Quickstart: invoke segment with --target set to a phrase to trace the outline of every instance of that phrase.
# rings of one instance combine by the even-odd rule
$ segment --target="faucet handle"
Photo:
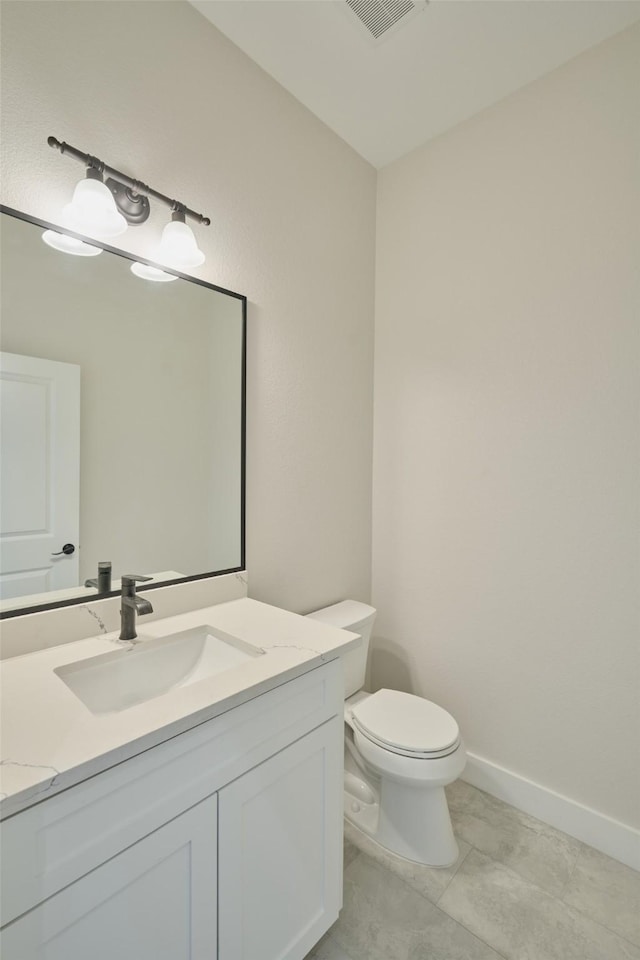
[[[150,576],[136,575],[122,575],[121,580],[122,594],[131,596],[135,595],[135,588],[136,582],[144,582],[154,579]]]

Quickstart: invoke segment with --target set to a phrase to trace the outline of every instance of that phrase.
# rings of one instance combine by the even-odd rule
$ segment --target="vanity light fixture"
[[[94,236],[98,239],[111,239],[124,233],[127,228],[127,220],[118,210],[113,195],[103,180],[101,172],[94,167],[88,166],[86,173],[86,177],[78,182],[75,188],[72,201],[63,208],[62,214],[63,224],[76,232]]]
[[[181,207],[172,212],[171,221],[164,227],[157,255],[159,261],[178,270],[201,265],[205,259],[205,255],[198,247],[196,239],[192,230],[185,222],[185,210]]]
[[[173,211],[171,221],[164,227],[160,243],[152,253],[152,258],[158,262],[180,271],[201,265],[205,259],[203,252],[198,248],[196,239],[191,228],[185,223],[185,211],[180,207]],[[174,275],[149,265],[136,262],[131,265],[131,272],[141,278],[157,282],[169,282],[179,278]]]
[[[206,258],[198,246],[192,230],[185,222],[187,216],[204,225],[210,225],[210,219],[144,184],[109,166],[96,158],[50,136],[48,145],[84,163],[87,177],[77,184],[71,203],[66,205],[62,214],[62,224],[75,232],[101,240],[110,239],[123,233],[129,225],[141,224],[147,220],[150,210],[149,196],[171,207],[172,218],[163,231],[162,237],[155,251],[155,259],[173,269],[182,270],[201,265]],[[43,236],[45,242],[59,250],[81,256],[93,256],[100,253],[102,249],[48,229]],[[130,269],[137,276],[148,280],[168,282],[178,278],[148,264],[135,262]],[[105,172],[108,176],[104,182]]]
[[[114,197],[102,178],[102,173],[95,167],[88,165],[86,174],[86,178],[79,181],[75,188],[72,200],[63,209],[61,218],[62,225],[77,233],[88,235],[100,240],[111,239],[124,233],[127,228],[127,220],[118,211]],[[63,252],[81,256],[92,256],[101,253],[101,248],[92,246],[74,238],[49,230],[43,234],[43,239],[51,246]]]

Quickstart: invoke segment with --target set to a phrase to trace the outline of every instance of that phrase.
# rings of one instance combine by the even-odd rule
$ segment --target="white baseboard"
[[[613,819],[501,767],[479,756],[468,754],[467,763],[462,780],[502,800],[544,822],[597,849],[611,857],[635,869],[640,871],[640,831]]]

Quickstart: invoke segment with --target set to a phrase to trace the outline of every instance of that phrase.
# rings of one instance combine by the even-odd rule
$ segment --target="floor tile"
[[[345,870],[353,860],[359,855],[360,851],[358,844],[354,842],[351,833],[348,828],[349,826],[346,820],[344,821],[345,831],[344,829],[343,865]]]
[[[462,840],[458,841],[460,856],[453,866],[446,868],[434,868],[411,862],[386,851],[351,823],[345,819],[345,844],[347,842],[359,852],[363,852],[406,882],[408,885],[433,902],[437,902],[455,874],[459,866],[470,849],[470,845]]]
[[[566,888],[582,847],[582,843],[476,788],[459,780],[446,789],[455,835],[492,858],[510,867],[522,876],[556,896],[561,896]]]
[[[332,936],[328,935],[321,942],[317,950],[313,955],[314,960],[354,960],[348,954],[341,949]]]
[[[581,852],[563,899],[573,907],[640,946],[640,873],[585,845]]]
[[[328,932],[322,939],[303,960],[353,960],[353,958],[342,949],[331,935]]]
[[[502,960],[497,953],[449,917],[392,873],[365,854],[361,854],[345,871],[344,905],[340,918],[331,930],[331,937],[352,960]]]
[[[523,878],[517,873],[473,849],[467,856],[439,902],[441,908],[509,960],[640,960],[640,949]]]

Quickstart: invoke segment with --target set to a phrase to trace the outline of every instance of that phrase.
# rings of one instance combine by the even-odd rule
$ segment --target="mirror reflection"
[[[41,225],[4,212],[1,225],[1,326],[0,539],[0,600],[4,612],[74,597],[83,600],[105,590],[106,564],[110,562],[111,589],[117,591],[122,574],[152,574],[156,583],[243,567],[243,454],[245,297],[182,277],[174,283],[152,283],[132,275],[128,258],[106,250],[97,257],[76,259],[43,244]]]

